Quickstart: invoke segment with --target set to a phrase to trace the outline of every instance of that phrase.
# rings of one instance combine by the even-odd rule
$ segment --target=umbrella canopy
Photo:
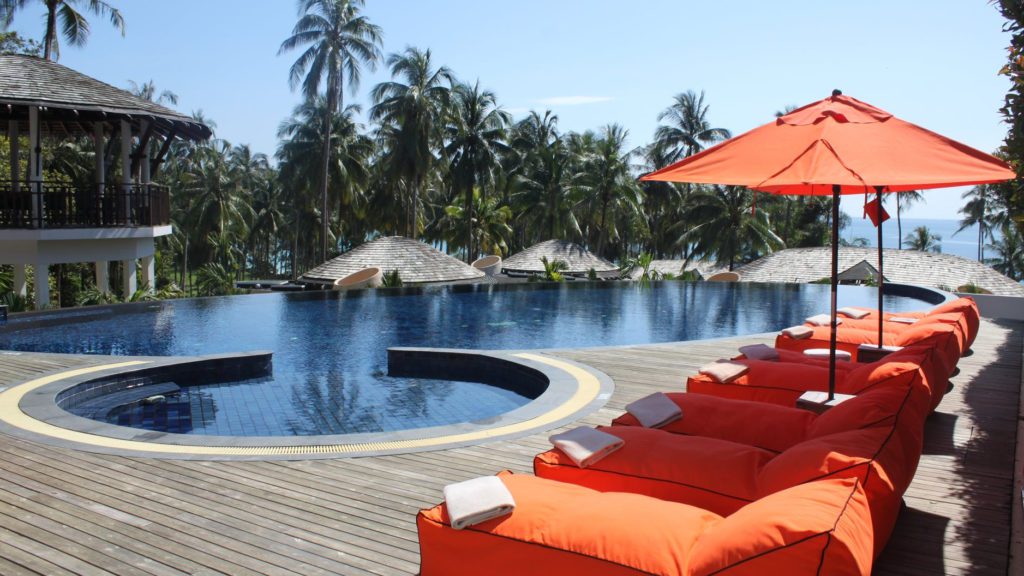
[[[644,176],[642,180],[738,185],[769,193],[803,195],[833,195],[830,368],[829,399],[834,397],[839,202],[841,194],[893,192],[998,182],[1014,178],[1016,174],[1002,161],[990,155],[900,119],[883,110],[842,94],[837,89],[829,98],[804,106],[771,122],[669,166]],[[879,313],[879,345],[881,341],[881,317]],[[879,288],[879,312],[883,307]]]

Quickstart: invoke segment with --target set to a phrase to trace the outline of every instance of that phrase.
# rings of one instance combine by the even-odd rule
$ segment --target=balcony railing
[[[170,201],[168,188],[157,184],[105,184],[101,194],[98,185],[85,188],[61,183],[33,183],[0,181],[0,228],[84,228],[156,226],[170,224]]]

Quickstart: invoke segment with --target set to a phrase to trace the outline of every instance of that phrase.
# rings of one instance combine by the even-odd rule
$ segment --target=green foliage
[[[225,268],[219,263],[207,263],[198,269],[196,277],[197,288],[200,295],[206,296],[227,295],[235,293],[234,282],[234,274]]]
[[[21,37],[17,32],[11,31],[0,32],[0,53],[5,55],[14,54],[37,56],[41,56],[43,52],[43,45],[34,40]]]
[[[1008,190],[1006,196],[1011,218],[1018,224],[1018,231],[1024,224],[1024,188],[1021,177],[1024,166],[1024,4],[1018,0],[996,0],[992,1],[1006,20],[1003,26],[1004,32],[1009,32],[1011,40],[1008,49],[1007,64],[998,72],[1010,80],[1011,84],[1001,111],[1009,127],[1002,150],[1006,160],[1017,170],[1018,178],[1007,185]]]
[[[109,292],[105,293],[101,291],[95,286],[90,286],[78,293],[77,306],[86,306],[112,304],[121,302],[121,299]]]
[[[905,237],[903,241],[906,245],[907,249],[928,252],[941,253],[941,236],[933,233],[925,226],[921,226],[915,228],[912,232]]]
[[[587,277],[589,281],[597,281],[598,279],[598,275],[595,269],[593,267],[589,269],[587,273]]]
[[[382,277],[382,286],[389,288],[403,287],[403,282],[400,276],[398,268],[393,270],[385,271]]]
[[[990,291],[977,285],[972,282],[964,285],[959,286],[956,290],[956,292],[970,294],[991,294]]]
[[[561,282],[565,281],[565,276],[561,273],[568,269],[568,265],[565,261],[559,260],[549,261],[546,256],[540,258],[544,268],[544,270],[542,278],[547,281],[556,282]]]
[[[7,292],[0,295],[0,304],[8,306],[8,311],[12,313],[17,312],[24,312],[32,309],[32,301],[27,297],[11,292]]]

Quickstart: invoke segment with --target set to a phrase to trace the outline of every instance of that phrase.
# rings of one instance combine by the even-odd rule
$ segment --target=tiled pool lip
[[[527,435],[569,423],[605,405],[613,390],[613,381],[601,372],[569,360],[547,356],[539,351],[496,351],[407,348],[394,350],[392,354],[405,359],[402,369],[405,375],[417,375],[415,363],[437,367],[437,358],[456,366],[460,362],[471,367],[485,381],[517,369],[547,381],[546,388],[536,399],[521,407],[495,417],[474,422],[392,432],[309,436],[213,436],[170,434],[108,424],[73,415],[57,406],[58,395],[83,384],[113,378],[158,377],[161,369],[180,370],[183,365],[200,366],[212,363],[266,363],[270,355],[264,352],[194,357],[110,357],[113,362],[54,373],[23,382],[0,392],[0,432],[63,447],[119,455],[185,459],[238,460],[301,459],[383,455],[450,448]]]

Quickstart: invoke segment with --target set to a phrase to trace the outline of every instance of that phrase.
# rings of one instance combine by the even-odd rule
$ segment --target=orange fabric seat
[[[909,330],[919,329],[924,326],[937,323],[947,324],[955,329],[961,356],[969,349],[969,329],[966,316],[960,313],[937,313],[920,316],[915,323],[910,324],[898,322],[884,322],[883,331],[883,337],[889,334],[896,336]],[[843,321],[839,326],[839,330],[861,330],[874,333],[877,341],[877,319],[853,319],[840,317]],[[804,324],[810,327],[816,327],[808,323]]]
[[[790,429],[804,427],[802,436],[790,430],[792,444],[779,452],[747,443],[755,434],[770,435],[772,419],[787,409],[753,403],[721,400],[746,417],[735,433],[743,442],[704,436],[688,436],[672,432],[686,426],[687,413],[696,406],[684,406],[683,418],[666,430],[629,426],[600,427],[601,431],[620,437],[626,442],[622,448],[586,468],[579,468],[559,450],[552,449],[534,458],[534,471],[537,476],[573,483],[606,492],[632,492],[692,505],[726,516],[747,504],[796,485],[825,478],[858,478],[862,484],[871,510],[876,541],[875,550],[880,552],[891,533],[899,513],[902,496],[912,480],[922,451],[924,422],[930,408],[930,394],[919,377],[901,386],[878,387],[854,398],[817,417],[800,415],[795,408],[778,420]],[[675,394],[673,400],[691,394]],[[719,406],[719,414],[730,407]]]
[[[964,349],[962,336],[957,328],[940,321],[917,323],[898,333],[884,333],[882,345],[903,347],[914,346],[932,346],[940,353],[936,358],[947,378],[952,375]],[[781,333],[776,336],[775,348],[799,352],[814,348],[828,348],[830,344],[830,326],[812,328],[813,333],[809,338],[795,339]],[[863,344],[878,345],[877,331],[844,328],[841,324],[836,331],[837,341],[837,349],[849,352],[854,362],[858,362],[859,346]]]
[[[827,361],[809,359],[799,360],[801,354],[780,350],[780,361],[765,361],[742,359],[735,361],[748,365],[749,371],[725,385],[703,374],[696,374],[687,379],[687,392],[705,394],[718,397],[771,403],[792,408],[805,391],[828,391],[829,370]],[[948,387],[948,371],[945,356],[937,349],[925,345],[902,348],[873,363],[836,362],[836,393],[856,395],[874,387],[901,383],[905,385],[912,379],[920,377],[930,393],[932,411],[940,403]],[[798,361],[788,362],[784,360],[793,358],[794,353]]]
[[[512,514],[460,530],[451,529],[444,503],[417,514],[422,576],[555,574],[692,576],[714,574],[808,574],[869,575],[873,557],[871,520],[864,491],[856,479],[835,479],[809,483],[779,492],[735,510],[727,517],[696,507],[628,493],[603,493],[576,485],[505,472],[499,475],[517,504]]]
[[[888,331],[891,325],[898,329],[899,323],[887,322],[891,317],[908,317],[922,319],[933,315],[946,314],[958,314],[963,316],[963,323],[965,331],[967,349],[972,345],[980,329],[980,313],[975,301],[969,297],[961,297],[943,303],[928,311],[894,313],[890,312],[883,312],[883,320],[886,324],[884,330]],[[844,324],[861,327],[861,323],[869,323],[868,329],[873,328],[877,330],[877,310],[862,308],[858,308],[868,312],[867,316],[858,320],[843,317]]]

